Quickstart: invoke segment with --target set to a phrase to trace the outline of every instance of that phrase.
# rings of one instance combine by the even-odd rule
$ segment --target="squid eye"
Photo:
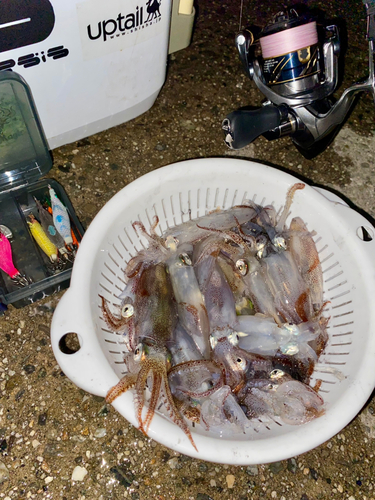
[[[239,341],[239,338],[237,334],[238,333],[232,332],[227,338],[231,345],[236,346],[237,346]]]
[[[125,304],[122,309],[121,312],[122,317],[127,318],[132,317],[134,313],[134,309],[133,305],[129,304]]]
[[[236,360],[236,362],[240,369],[243,370],[246,368],[246,360],[242,358],[238,357]]]
[[[134,359],[135,361],[139,361],[141,359],[143,350],[142,344],[139,344],[136,348],[134,352]]]
[[[270,372],[270,378],[272,379],[276,379],[280,378],[285,375],[285,372],[282,370],[278,369],[275,369]]]
[[[192,264],[192,263],[191,259],[187,253],[182,253],[179,255],[179,259],[181,263],[187,266],[191,266]]]
[[[257,250],[264,248],[267,243],[268,240],[267,239],[264,235],[260,235],[257,239],[256,237],[256,246]]]
[[[271,391],[272,391],[276,390],[278,386],[277,384],[271,384],[273,383],[269,384],[268,384],[266,388]]]
[[[177,246],[178,246],[179,242],[180,241],[176,238],[172,236],[168,236],[165,241],[165,246],[171,250],[174,251]]]
[[[294,355],[298,353],[299,351],[299,347],[297,343],[293,342],[289,342],[289,343],[281,347],[281,350],[283,354],[292,355]]]
[[[241,259],[240,259],[235,263],[236,267],[240,273],[241,275],[245,276],[248,272],[248,265],[245,260]]]
[[[273,242],[274,246],[280,249],[285,250],[287,249],[285,238],[280,235],[277,235],[273,240]]]

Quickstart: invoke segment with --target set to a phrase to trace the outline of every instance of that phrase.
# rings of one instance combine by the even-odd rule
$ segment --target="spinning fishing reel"
[[[333,139],[349,112],[358,92],[365,91],[372,92],[375,101],[374,53],[375,35],[375,0],[364,1],[367,15],[367,37],[369,44],[369,76],[366,81],[354,84],[343,92],[339,100],[335,102],[332,96],[338,82],[338,69],[340,49],[339,32],[337,26],[333,25],[323,27],[323,34],[318,32],[317,23],[309,13],[299,14],[294,7],[278,13],[271,24],[267,26],[255,36],[248,29],[237,34],[235,42],[246,73],[254,82],[267,99],[261,108],[253,110],[243,108],[230,113],[223,121],[222,126],[225,136],[225,142],[232,149],[241,149],[262,135],[270,140],[289,135],[302,154],[308,158],[312,158],[324,150]],[[254,54],[260,45],[261,56]]]

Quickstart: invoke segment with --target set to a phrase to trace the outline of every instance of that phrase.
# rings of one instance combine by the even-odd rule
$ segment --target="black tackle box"
[[[59,265],[53,264],[31,235],[27,222],[31,213],[39,221],[38,211],[35,198],[43,204],[48,204],[49,196],[49,186],[53,188],[56,194],[68,211],[71,227],[78,244],[83,236],[83,229],[63,188],[56,180],[43,178],[52,167],[53,162],[31,92],[25,80],[18,74],[12,71],[0,71],[0,229],[3,235],[7,231],[12,251],[13,263],[19,272],[26,277],[29,283],[23,286],[15,283],[6,272],[0,269],[0,304],[6,305],[11,304],[18,308],[34,302],[68,287],[72,269],[73,257]],[[4,257],[0,253],[0,259]]]

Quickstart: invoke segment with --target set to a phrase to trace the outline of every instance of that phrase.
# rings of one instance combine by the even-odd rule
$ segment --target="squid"
[[[121,333],[125,344],[128,351],[134,351],[138,344],[138,331],[135,326],[137,319],[137,314],[135,308],[136,295],[137,295],[142,274],[145,269],[152,264],[145,262],[141,264],[140,269],[132,278],[128,278],[128,282],[125,288],[118,298],[121,300],[120,306],[118,307],[120,315],[114,314],[110,309],[107,300],[101,295],[101,306],[103,318],[110,329],[117,333]]]
[[[269,379],[252,380],[245,386],[238,395],[239,402],[247,408],[246,413],[249,418],[269,417],[272,421],[275,417],[279,417],[285,424],[294,425],[298,425],[306,423],[318,417],[324,413],[323,404],[323,399],[309,386],[299,381],[293,379],[281,370],[275,370],[270,373]]]
[[[192,260],[189,254],[192,249],[190,245],[189,246],[183,245],[178,247],[174,239],[170,239],[167,244],[171,255],[166,262],[166,266],[169,274],[174,296],[177,303],[178,313],[181,325],[192,338],[204,358],[208,359],[210,356],[209,333],[210,327],[208,315],[203,296],[199,287],[197,278],[192,264]]]
[[[194,448],[197,449],[188,427],[181,414],[175,404],[169,386],[167,373],[171,362],[171,355],[166,346],[177,323],[177,311],[173,299],[171,283],[164,263],[148,266],[142,273],[138,284],[134,307],[137,314],[136,328],[139,344],[134,352],[133,363],[128,365],[129,372],[113,387],[107,392],[106,401],[111,404],[118,396],[132,388],[135,390],[134,401],[136,415],[138,422],[139,428],[146,436],[160,398],[162,400],[172,421],[177,424],[187,436]],[[145,397],[144,393],[148,378],[152,377],[152,385],[151,394],[145,419],[141,416],[145,405]]]
[[[292,218],[290,226],[288,246],[295,262],[300,272],[302,277],[308,286],[314,311],[320,311],[323,305],[323,275],[318,253],[313,238],[314,233],[309,232],[303,220],[299,217]]]

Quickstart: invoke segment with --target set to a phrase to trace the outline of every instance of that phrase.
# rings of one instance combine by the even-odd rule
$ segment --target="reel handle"
[[[260,135],[266,132],[274,129],[280,125],[282,120],[282,114],[278,107],[272,105],[268,105],[255,110],[239,109],[229,114],[222,122],[222,127],[225,137],[225,142],[230,149],[240,149],[251,143]]]

